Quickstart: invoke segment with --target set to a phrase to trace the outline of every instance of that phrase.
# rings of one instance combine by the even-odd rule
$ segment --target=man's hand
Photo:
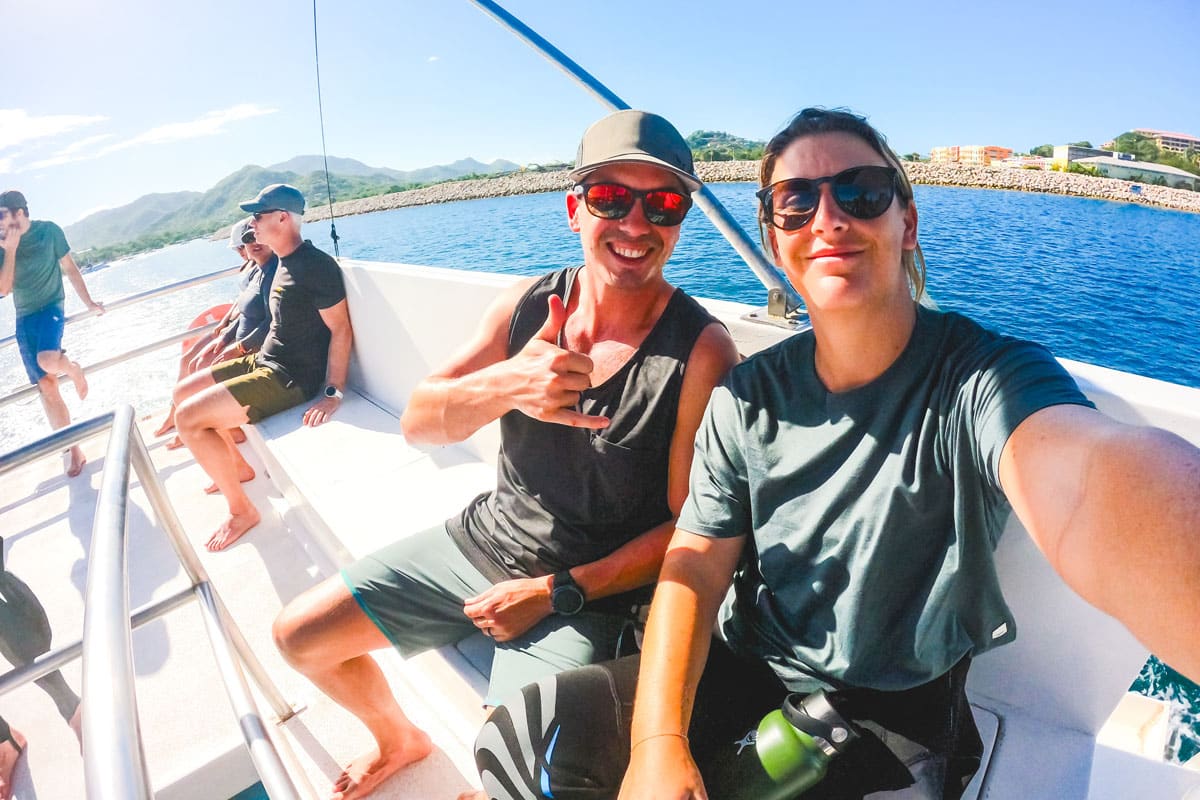
[[[11,224],[5,228],[3,241],[0,244],[6,252],[15,252],[19,244],[22,234],[19,226],[15,224]]]
[[[464,604],[464,614],[482,631],[497,641],[508,641],[523,634],[551,613],[551,576],[537,578],[513,579],[494,585],[476,597],[468,598]]]
[[[86,304],[89,309],[95,311],[99,315],[103,315],[106,310],[104,304],[99,301],[89,300]]]
[[[578,404],[581,393],[591,386],[590,376],[593,366],[592,361],[588,356],[561,348],[556,343],[567,318],[566,310],[561,298],[552,294],[548,300],[548,317],[539,330],[508,363],[520,386],[514,393],[514,404],[517,410],[537,420],[578,427],[597,429],[607,427],[610,419],[600,416],[590,416],[571,409]]]
[[[306,426],[315,427],[320,425],[329,420],[340,405],[342,401],[334,397],[321,397],[323,398],[306,411],[303,418],[303,422]]]

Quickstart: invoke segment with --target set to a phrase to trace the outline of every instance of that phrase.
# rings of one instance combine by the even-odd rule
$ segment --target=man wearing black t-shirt
[[[238,425],[255,422],[320,395],[319,399],[304,415],[304,424],[314,427],[328,420],[340,404],[351,350],[352,334],[342,275],[337,262],[300,235],[305,202],[301,192],[288,184],[273,184],[263,189],[255,199],[240,204],[241,209],[252,214],[256,240],[270,247],[281,258],[272,283],[270,301],[271,327],[259,352],[201,370],[180,383],[175,389],[176,423],[180,436],[228,503],[230,515],[205,544],[213,552],[229,546],[258,522],[261,516],[239,484],[254,479],[254,471],[237,450],[228,431]]]

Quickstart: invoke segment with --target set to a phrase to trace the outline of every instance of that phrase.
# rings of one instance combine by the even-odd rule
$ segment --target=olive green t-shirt
[[[28,231],[21,237],[16,254],[13,293],[16,316],[21,317],[40,310],[53,303],[63,303],[65,296],[60,261],[70,250],[64,233],[58,225],[48,221],[32,220]],[[5,254],[0,246],[0,259]]]
[[[934,679],[963,658],[1015,639],[1017,628],[1000,590],[992,554],[1010,510],[999,484],[999,459],[1009,435],[1030,413],[1055,404],[1092,405],[1044,347],[989,332],[964,316],[920,308],[913,336],[898,359],[872,383],[843,393],[829,393],[815,374],[813,332],[800,333],[738,365],[713,395],[697,437],[688,498],[677,523],[681,529],[712,537],[748,536],[746,552],[719,614],[719,631],[735,651],[765,659],[793,691],[810,691],[820,685],[902,690]]]

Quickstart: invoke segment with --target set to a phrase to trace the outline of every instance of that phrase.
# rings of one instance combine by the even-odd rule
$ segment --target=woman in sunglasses
[[[992,553],[1011,507],[1071,588],[1119,620],[1185,674],[1200,675],[1200,645],[1180,609],[1194,608],[1200,557],[1194,534],[1200,524],[1200,452],[1176,437],[1154,429],[1123,426],[1099,414],[1045,348],[990,332],[965,317],[919,306],[925,280],[912,189],[896,156],[866,120],[846,112],[807,108],[768,143],[762,165],[759,215],[767,248],[806,302],[813,327],[745,360],[713,394],[697,437],[689,493],[662,568],[640,656],[563,674],[497,710],[476,747],[485,787],[500,763],[530,764],[529,775],[558,800],[620,795],[621,800],[656,798],[853,798],[908,787],[905,797],[959,797],[978,766],[982,748],[963,689],[971,656],[1015,639],[1016,625],[1000,591]],[[759,720],[782,705],[787,722],[817,737],[828,771],[785,735],[764,743]],[[1129,562],[1127,532],[1137,529],[1137,552],[1171,554],[1140,567]],[[775,753],[768,767],[790,790],[768,777],[755,750]]]

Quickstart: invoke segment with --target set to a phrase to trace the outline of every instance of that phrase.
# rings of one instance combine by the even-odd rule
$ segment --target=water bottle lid
[[[784,716],[793,727],[810,735],[817,741],[828,756],[832,756],[844,750],[858,735],[851,723],[845,720],[835,708],[827,693],[822,689],[805,696],[794,694],[790,695],[785,699],[781,710]]]

